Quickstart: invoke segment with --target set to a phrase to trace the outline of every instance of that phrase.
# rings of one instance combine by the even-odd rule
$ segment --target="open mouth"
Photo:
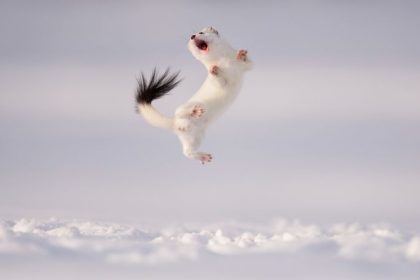
[[[198,39],[196,39],[194,40],[196,47],[197,45],[197,48],[203,51],[208,51],[208,45],[206,41]]]

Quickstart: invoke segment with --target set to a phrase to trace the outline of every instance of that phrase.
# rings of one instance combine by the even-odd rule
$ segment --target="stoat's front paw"
[[[195,105],[192,110],[190,114],[190,116],[194,118],[198,118],[202,116],[205,112],[205,109],[199,105]]]
[[[248,58],[247,59],[247,54],[248,52],[249,51],[245,50],[242,49],[238,51],[237,54],[236,58],[241,61],[242,61],[246,62]]]
[[[211,74],[217,76],[219,74],[220,70],[220,68],[216,65],[214,65],[210,67],[209,72]]]

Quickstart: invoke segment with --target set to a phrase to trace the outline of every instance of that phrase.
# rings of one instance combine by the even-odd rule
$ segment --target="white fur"
[[[202,62],[209,72],[208,76],[197,92],[184,104],[177,108],[173,119],[166,118],[150,105],[139,105],[139,110],[148,122],[157,127],[170,129],[177,135],[181,142],[184,155],[189,158],[198,160],[203,163],[211,161],[212,157],[210,154],[199,152],[198,149],[205,135],[206,130],[208,126],[216,117],[220,116],[233,101],[239,92],[244,72],[251,69],[251,62],[245,53],[244,59],[238,59],[238,51],[232,48],[225,40],[220,37],[218,33],[214,28],[209,27],[194,35],[196,37],[190,40],[188,44],[189,49],[195,58]],[[200,50],[195,43],[198,40],[203,40],[207,43],[208,47],[207,51]],[[217,68],[217,74],[213,74],[212,70],[215,65]]]

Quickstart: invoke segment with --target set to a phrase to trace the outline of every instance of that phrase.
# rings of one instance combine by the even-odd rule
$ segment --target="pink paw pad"
[[[218,75],[220,70],[220,68],[216,65],[214,65],[210,67],[210,71],[209,72],[214,75]]]
[[[196,105],[195,105],[192,110],[190,116],[194,118],[198,118],[202,116],[205,112],[204,108],[200,107],[202,106]]]
[[[247,59],[247,55],[248,51],[246,50],[242,50],[242,49],[238,51],[237,55],[237,59],[242,61],[246,61]]]
[[[202,164],[208,163],[211,162],[211,161],[213,158],[211,154],[201,154],[200,156],[200,160]]]

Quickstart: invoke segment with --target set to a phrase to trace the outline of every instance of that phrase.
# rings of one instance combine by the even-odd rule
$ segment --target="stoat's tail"
[[[177,86],[180,81],[178,77],[179,72],[174,74],[169,74],[169,68],[160,76],[157,72],[155,68],[151,76],[149,81],[147,81],[142,72],[140,80],[138,78],[138,85],[136,97],[137,104],[139,112],[142,114],[146,121],[152,125],[160,128],[171,129],[173,126],[173,119],[166,117],[156,110],[151,104],[153,100],[163,97],[165,95],[175,87]]]

